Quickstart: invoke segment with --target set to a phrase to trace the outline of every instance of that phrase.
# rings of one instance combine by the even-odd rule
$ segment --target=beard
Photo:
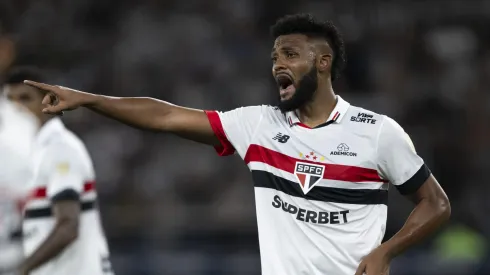
[[[313,97],[318,87],[317,76],[317,70],[315,66],[314,65],[310,71],[307,74],[303,76],[299,82],[293,95],[288,99],[283,100],[279,99],[278,107],[282,113],[284,113],[296,110],[313,100]]]

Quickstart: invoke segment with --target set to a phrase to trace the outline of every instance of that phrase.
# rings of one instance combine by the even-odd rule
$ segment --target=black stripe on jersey
[[[67,189],[58,193],[52,197],[51,201],[53,202],[64,201],[68,201],[72,200],[77,201],[80,199],[80,195],[73,189]]]
[[[254,170],[252,173],[255,188],[256,187],[268,188],[277,190],[289,195],[306,199],[327,202],[366,205],[382,204],[387,205],[388,199],[388,190],[372,189],[350,189],[316,186],[305,195],[300,187],[299,183],[290,181],[268,172],[258,170]]]
[[[323,123],[313,128],[313,129],[317,129],[320,128],[325,127],[335,122],[335,120],[330,120],[330,121]]]
[[[431,175],[431,171],[430,170],[426,164],[423,164],[419,170],[408,180],[404,183],[400,185],[396,185],[396,187],[399,191],[401,194],[406,195],[412,194],[416,192],[425,182],[429,177]]]
[[[42,218],[51,217],[53,214],[51,207],[44,207],[46,208],[28,209],[26,210],[24,214],[24,219],[29,219]],[[91,210],[95,209],[96,205],[96,201],[88,201],[86,202],[82,202],[81,205],[81,210],[82,212]]]

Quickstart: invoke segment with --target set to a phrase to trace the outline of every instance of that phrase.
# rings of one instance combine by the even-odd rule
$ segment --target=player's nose
[[[277,62],[273,65],[273,74],[275,75],[279,73],[280,72],[281,72],[287,71],[287,68],[283,63]]]

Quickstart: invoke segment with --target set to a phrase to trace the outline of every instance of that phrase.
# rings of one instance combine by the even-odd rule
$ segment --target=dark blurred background
[[[269,25],[282,15],[305,11],[335,22],[344,34],[347,47],[348,65],[343,78],[334,84],[336,92],[352,103],[390,116],[397,120],[411,136],[419,153],[426,161],[451,199],[453,212],[451,223],[430,240],[396,259],[392,266],[392,275],[490,275],[489,239],[490,235],[490,182],[486,173],[490,166],[490,1],[436,0],[429,1],[199,0],[117,0],[0,0],[0,74],[13,65],[39,65],[49,74],[51,83],[91,92],[117,96],[149,96],[195,108],[227,110],[239,106],[274,102],[276,91],[271,74]],[[238,157],[218,158],[213,149],[167,135],[141,132],[86,111],[67,114],[63,121],[86,142],[95,162],[102,214],[112,253],[112,260],[118,275],[141,274],[198,275],[259,274],[260,268],[252,182],[246,167]],[[403,224],[413,207],[392,188],[390,199],[387,238],[393,235]]]

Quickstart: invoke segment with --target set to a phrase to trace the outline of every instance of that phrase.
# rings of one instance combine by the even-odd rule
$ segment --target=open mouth
[[[283,73],[276,75],[276,81],[279,88],[281,97],[286,96],[286,94],[291,93],[289,92],[294,92],[295,89],[294,84],[292,77],[287,74]]]
[[[288,86],[293,85],[293,81],[291,77],[288,75],[284,73],[282,73],[277,75],[276,76],[276,81],[280,89],[286,89]]]

